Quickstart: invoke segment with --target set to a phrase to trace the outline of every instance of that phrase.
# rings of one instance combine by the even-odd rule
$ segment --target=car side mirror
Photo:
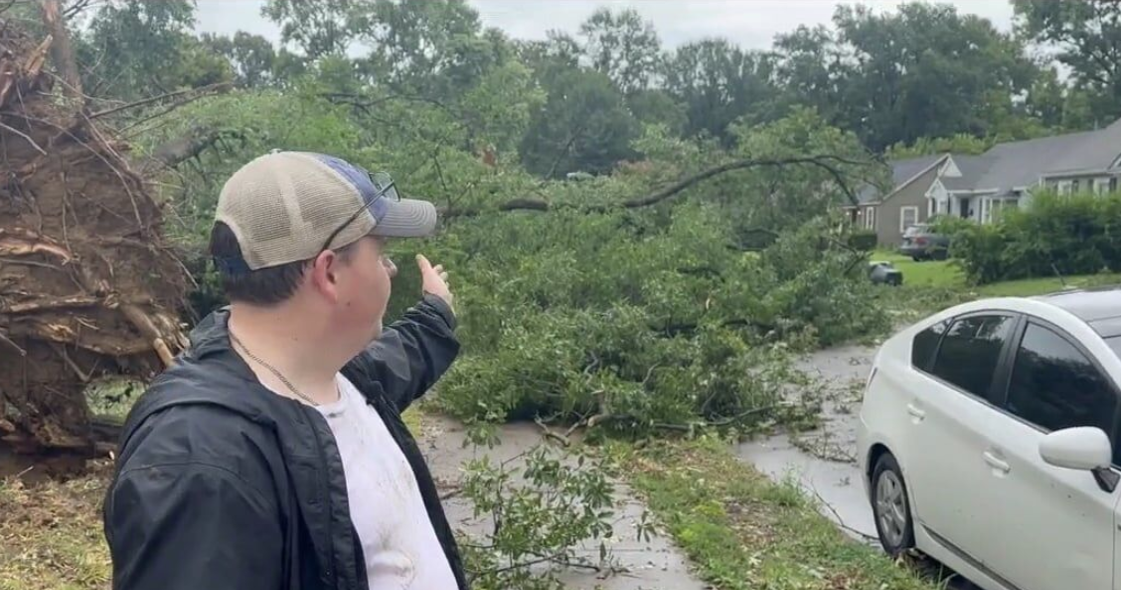
[[[1042,439],[1039,445],[1040,456],[1048,464],[1067,469],[1090,471],[1109,467],[1112,462],[1112,453],[1111,442],[1103,430],[1095,427],[1075,427],[1056,431],[1049,434]]]

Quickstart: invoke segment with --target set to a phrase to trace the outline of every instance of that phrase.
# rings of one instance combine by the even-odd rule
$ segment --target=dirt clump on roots
[[[188,344],[177,311],[182,308],[191,277],[161,236],[162,212],[142,178],[132,170],[123,154],[129,150],[91,117],[83,101],[55,91],[63,82],[45,69],[52,39],[34,40],[0,18],[0,444],[20,452],[93,452],[96,446],[94,421],[83,392],[89,383],[107,375],[125,375],[148,380]]]

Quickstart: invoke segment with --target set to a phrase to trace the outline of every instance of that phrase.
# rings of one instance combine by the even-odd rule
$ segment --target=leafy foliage
[[[769,81],[769,66],[763,55],[742,50],[728,41],[720,39],[709,39],[680,46],[666,61],[663,74],[666,91],[685,106],[687,115],[687,136],[702,134],[725,140],[730,138],[728,128],[738,117],[754,122],[768,121],[777,105],[773,103],[777,93]]]
[[[983,225],[943,218],[936,226],[954,237],[950,252],[971,282],[981,284],[1013,279],[1095,273],[1105,271],[1119,273],[1121,252],[1120,231],[1120,192],[1110,196],[1086,194],[1065,197],[1044,191],[1035,194],[1027,210],[1008,210],[998,223]]]
[[[629,144],[639,131],[638,123],[627,108],[623,96],[606,75],[595,71],[567,70],[553,79],[546,105],[535,114],[521,147],[524,163],[528,170],[543,176],[557,178],[570,172],[603,173],[610,172],[615,163],[634,156]]]
[[[582,25],[580,31],[587,38],[586,52],[592,60],[594,69],[606,74],[622,92],[628,95],[647,89],[656,75],[660,61],[660,42],[652,24],[644,21],[635,9],[624,10],[617,14],[606,8],[596,10]]]
[[[1091,119],[1103,125],[1120,116],[1121,65],[1120,30],[1120,3],[1113,0],[1012,0],[1016,18],[1016,29],[1023,37],[1043,45],[1054,45],[1058,50],[1055,58],[1072,69],[1077,79],[1077,89],[1096,99]]]
[[[874,302],[873,289],[859,270],[865,256],[824,240],[825,222],[812,222],[759,253],[731,249],[732,229],[714,205],[684,203],[672,208],[667,222],[625,212],[589,218],[585,213],[561,212],[530,218],[509,217],[483,220],[457,230],[474,255],[459,267],[468,276],[482,277],[459,291],[464,305],[461,328],[466,347],[476,353],[456,364],[442,388],[441,404],[454,415],[470,420],[500,420],[538,415],[570,422],[578,419],[624,431],[659,429],[687,430],[708,423],[744,427],[786,412],[778,395],[782,384],[797,378],[785,353],[786,347],[828,344],[885,327],[885,318]],[[500,248],[497,243],[519,244],[519,253]]]
[[[81,61],[91,65],[84,73],[83,88],[96,95],[131,100],[157,92],[166,92],[228,81],[233,77],[230,64],[189,32],[194,19],[194,5],[186,0],[171,0],[164,2],[147,2],[140,0],[113,0],[106,3],[91,19],[86,32],[77,39],[76,48]]]
[[[845,6],[838,8],[834,18],[843,52],[856,58],[842,62],[837,68],[845,81],[837,107],[846,126],[861,134],[868,145],[876,149],[901,141],[910,143],[921,137],[942,137],[964,132],[980,135],[990,131],[985,121],[1010,112],[1012,105],[1008,96],[1029,87],[1033,76],[1034,66],[1020,55],[1018,44],[993,28],[990,23],[977,17],[958,15],[952,6],[913,3],[902,5],[896,14],[879,15],[869,8]]]
[[[606,540],[613,534],[613,490],[608,475],[608,463],[603,458],[588,464],[584,454],[559,451],[550,445],[539,445],[502,464],[495,464],[484,458],[467,462],[463,493],[473,504],[475,517],[485,516],[493,526],[485,544],[472,537],[461,539],[469,582],[482,590],[560,590],[564,587],[553,575],[559,567],[580,564],[592,567],[612,567],[612,556]],[[599,563],[588,563],[578,557],[576,549],[582,542],[598,542]],[[652,534],[652,528],[643,517],[637,531],[639,535]],[[521,461],[521,469],[508,465]]]
[[[957,134],[951,137],[939,138],[923,137],[909,145],[898,143],[886,149],[886,158],[891,160],[904,159],[936,154],[949,153],[968,155],[976,155],[984,153],[998,142],[998,138],[980,138],[967,134]]]

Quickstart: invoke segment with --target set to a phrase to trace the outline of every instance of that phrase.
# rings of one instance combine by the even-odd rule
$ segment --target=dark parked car
[[[926,224],[916,224],[908,228],[903,236],[903,242],[899,249],[900,253],[910,257],[916,261],[929,259],[942,260],[947,259],[950,240],[948,236],[936,233]]]

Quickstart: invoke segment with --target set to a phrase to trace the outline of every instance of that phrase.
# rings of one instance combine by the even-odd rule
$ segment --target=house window
[[[900,232],[904,233],[907,228],[917,223],[918,211],[918,207],[914,206],[902,206],[900,212]]]
[[[875,221],[875,207],[868,207],[865,209],[864,224],[864,228],[870,230],[874,229]]]
[[[1002,210],[1009,208],[1016,208],[1018,205],[1018,199],[1000,198],[984,198],[981,203],[982,211],[981,210],[983,223],[991,223],[1000,220]]]
[[[1071,192],[1072,188],[1072,184],[1068,181],[1059,181],[1057,184],[1057,194],[1061,196],[1068,196]]]
[[[1097,194],[1103,194],[1111,191],[1110,187],[1110,183],[1111,179],[1107,178],[1098,178],[1093,181],[1093,191]]]

